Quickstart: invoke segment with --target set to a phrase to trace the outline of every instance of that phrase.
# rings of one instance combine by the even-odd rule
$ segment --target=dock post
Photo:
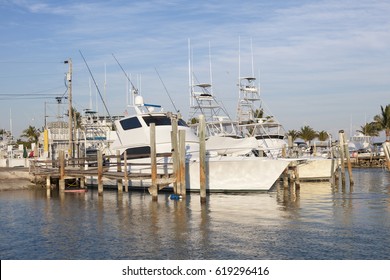
[[[172,120],[172,127],[171,136],[172,150],[173,170],[174,175],[176,178],[175,182],[173,184],[173,188],[174,194],[178,194],[178,183],[180,175],[179,170],[179,165],[178,146],[178,122],[177,118],[173,117]]]
[[[46,189],[50,189],[51,185],[51,179],[50,175],[46,175]]]
[[[151,168],[151,175],[152,185],[150,189],[150,192],[152,196],[152,201],[156,201],[158,200],[158,196],[157,175],[157,169],[156,148],[156,134],[155,123],[151,123],[150,126],[150,148]]]
[[[334,147],[334,143],[331,143],[330,155],[331,157],[331,175],[330,182],[332,187],[336,186],[335,185],[335,156]]]
[[[204,115],[199,115],[199,159],[200,181],[200,200],[201,204],[206,202],[206,154],[205,133],[206,127],[205,123],[205,119]]]
[[[387,141],[382,144],[382,146],[384,151],[385,157],[386,162],[388,170],[390,171],[390,142]]]
[[[178,194],[185,198],[186,195],[186,154],[185,135],[185,131],[183,130],[179,130],[179,170],[180,178],[178,186]]]
[[[347,163],[347,165],[349,177],[350,187],[354,185],[354,183],[352,171],[352,167],[350,157],[348,146],[348,145],[345,138],[345,134],[343,132],[343,136],[344,148],[345,146],[344,150],[346,155]]]
[[[98,149],[97,155],[98,175],[97,179],[98,183],[98,196],[102,196],[103,194],[103,161],[102,152],[99,150]]]
[[[344,145],[344,139],[343,135],[344,131],[342,130],[340,130],[339,133],[339,147],[340,151],[341,167],[342,185],[344,188],[345,186],[345,162]]]
[[[125,192],[128,192],[128,176],[127,159],[127,150],[125,150],[124,153],[124,180]]]
[[[288,137],[288,157],[291,157],[293,152],[293,142],[292,137],[290,134]]]
[[[50,197],[51,189],[51,179],[50,175],[47,175],[46,178],[46,192],[48,197]]]
[[[287,156],[286,149],[286,145],[283,145],[281,152],[282,158],[286,158]]]
[[[65,155],[63,150],[60,150],[59,153],[59,171],[60,175],[59,182],[59,190],[60,192],[64,192],[65,188]]]
[[[119,174],[122,170],[121,165],[121,157],[119,149],[118,151],[117,149],[116,154],[117,167],[117,171]],[[117,181],[118,193],[122,193],[123,191],[123,184],[122,179],[117,179]]]
[[[295,180],[295,185],[296,189],[299,189],[300,187],[300,183],[299,172],[298,165],[299,164],[295,163],[294,162],[293,169]]]
[[[288,187],[288,181],[289,167],[285,167],[287,168],[283,171],[283,185],[284,189],[287,189]]]

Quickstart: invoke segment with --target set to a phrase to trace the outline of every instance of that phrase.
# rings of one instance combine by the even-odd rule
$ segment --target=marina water
[[[93,188],[86,193],[70,193],[60,194],[54,190],[48,198],[45,189],[9,191],[0,192],[0,256],[1,260],[82,259],[104,260],[176,259],[192,260],[197,259],[231,259],[250,260],[255,259],[306,260],[310,259],[323,260],[369,260],[390,259],[390,172],[380,169],[354,169],[354,187],[333,187],[327,182],[301,183],[300,189],[291,188],[285,189],[279,183],[268,193],[228,194],[212,194],[207,196],[207,203],[201,206],[199,194],[190,193],[184,201],[171,200],[168,193],[159,193],[158,202],[154,202],[148,193],[139,191],[120,194],[113,190],[105,190],[101,198]]]

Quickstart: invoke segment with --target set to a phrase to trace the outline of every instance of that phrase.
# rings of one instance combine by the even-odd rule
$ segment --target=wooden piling
[[[177,118],[173,117],[171,122],[172,122],[171,140],[172,146],[172,152],[173,168],[173,172],[176,177],[176,181],[173,184],[173,188],[174,194],[178,194],[178,179],[180,176],[179,162],[178,143],[178,122]]]
[[[50,175],[47,175],[46,178],[46,191],[47,197],[50,197],[51,191],[51,179]]]
[[[352,166],[351,162],[350,157],[348,146],[348,142],[347,144],[345,137],[345,134],[343,133],[344,149],[346,155],[347,165],[349,177],[350,187],[354,185],[354,183],[352,171]]]
[[[339,133],[339,146],[340,156],[341,164],[340,166],[341,170],[342,182],[342,186],[345,187],[345,161],[344,144],[344,139],[343,135],[344,131],[342,130],[340,130]]]
[[[98,149],[97,156],[98,174],[97,178],[98,188],[98,195],[101,196],[103,195],[103,161],[102,152],[99,150]]]
[[[206,128],[204,115],[200,115],[199,118],[199,159],[200,181],[200,199],[201,203],[205,203],[206,201],[206,151],[205,136],[205,132]]]
[[[333,144],[332,142],[330,151],[331,161],[331,175],[330,182],[332,186],[335,186],[336,179],[335,177],[335,173],[338,168],[335,167],[335,163],[336,159],[335,155],[335,151],[334,142]]]
[[[51,187],[51,179],[50,175],[47,175],[46,178],[46,189],[50,189]]]
[[[127,152],[125,149],[124,154],[124,180],[125,192],[128,192],[128,183],[129,185],[128,176],[127,157]]]
[[[59,175],[60,173],[59,180],[59,190],[60,192],[64,192],[65,188],[65,154],[63,150],[60,150],[59,153]]]
[[[151,175],[152,185],[150,189],[150,192],[152,196],[152,201],[156,201],[158,200],[158,196],[157,175],[157,168],[156,147],[156,134],[155,123],[151,123],[150,126],[150,145],[151,171]]]
[[[185,198],[186,195],[186,154],[185,135],[185,131],[183,130],[179,130],[179,173],[180,177],[178,185],[178,194]]]
[[[119,149],[118,151],[117,149],[116,154],[117,167],[117,171],[119,174],[122,170],[121,161],[121,157]],[[122,179],[117,179],[117,181],[118,193],[122,193],[123,191],[123,184]]]
[[[387,141],[382,144],[382,146],[384,151],[385,157],[386,162],[388,170],[390,170],[390,142]]]
[[[288,177],[289,171],[288,166],[283,172],[283,185],[284,189],[287,189],[288,187]]]
[[[293,143],[292,136],[290,135],[288,135],[288,156],[291,157],[293,153]]]
[[[294,175],[295,186],[298,190],[300,187],[300,183],[299,172],[298,165],[295,161],[292,165],[292,171]]]

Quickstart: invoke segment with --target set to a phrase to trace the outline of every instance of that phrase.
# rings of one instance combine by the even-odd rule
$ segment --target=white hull
[[[268,191],[280,176],[290,162],[279,160],[272,160],[267,158],[245,157],[212,157],[207,159],[206,164],[206,191],[211,192],[238,192],[261,191]],[[199,160],[190,160],[186,165],[186,187],[187,191],[195,192],[200,190],[200,179]],[[145,180],[129,180],[129,188],[147,188],[151,186],[151,179]],[[141,169],[139,167],[128,170],[133,174],[151,173],[149,166]],[[162,167],[158,168],[158,174],[171,173],[171,166],[167,167]],[[103,185],[117,185],[116,180],[112,180],[104,179]],[[87,183],[96,184],[96,178],[91,181],[89,177]],[[149,159],[138,160],[139,161],[150,162]]]
[[[300,179],[309,181],[310,180],[321,180],[330,179],[332,175],[332,159],[313,158],[313,159],[308,158],[306,162],[299,165],[298,166],[298,170]],[[336,163],[334,165],[336,168]]]
[[[264,158],[250,158],[224,157],[217,160],[211,159],[206,163],[206,173],[208,173],[206,180],[206,190],[210,192],[259,191],[268,191],[280,176],[287,166],[289,162],[277,160],[272,160]],[[187,175],[189,178],[187,188],[190,191],[200,191],[200,178],[199,161],[189,162],[189,170]]]

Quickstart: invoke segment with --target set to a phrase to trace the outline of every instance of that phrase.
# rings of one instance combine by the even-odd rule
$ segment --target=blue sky
[[[73,102],[78,111],[88,108],[91,102],[88,70],[79,52],[83,53],[101,91],[105,93],[107,105],[112,115],[122,114],[126,108],[126,78],[112,57],[113,53],[138,86],[147,102],[161,104],[165,109],[174,111],[155,69],[157,69],[177,108],[187,117],[189,109],[188,78],[188,38],[192,45],[194,70],[199,80],[209,83],[209,44],[211,52],[213,92],[234,117],[238,95],[237,83],[238,77],[239,37],[241,42],[241,72],[243,76],[251,74],[251,39],[253,48],[254,71],[261,86],[261,96],[268,111],[282,123],[286,130],[297,129],[307,124],[316,130],[325,130],[335,135],[342,128],[349,134],[380,112],[380,106],[390,104],[390,2],[370,0],[314,0],[268,1],[264,0],[186,1],[173,0],[155,1],[54,1],[0,0],[0,127],[9,130],[11,117],[13,133],[17,138],[28,125],[43,127],[45,102],[48,116],[55,116],[61,109],[54,102],[54,95],[62,96],[65,92],[64,75],[69,67],[62,62],[70,57],[73,62]],[[105,114],[100,100],[96,106],[96,89],[92,88],[92,107]],[[39,94],[51,95],[46,99],[37,99]]]

